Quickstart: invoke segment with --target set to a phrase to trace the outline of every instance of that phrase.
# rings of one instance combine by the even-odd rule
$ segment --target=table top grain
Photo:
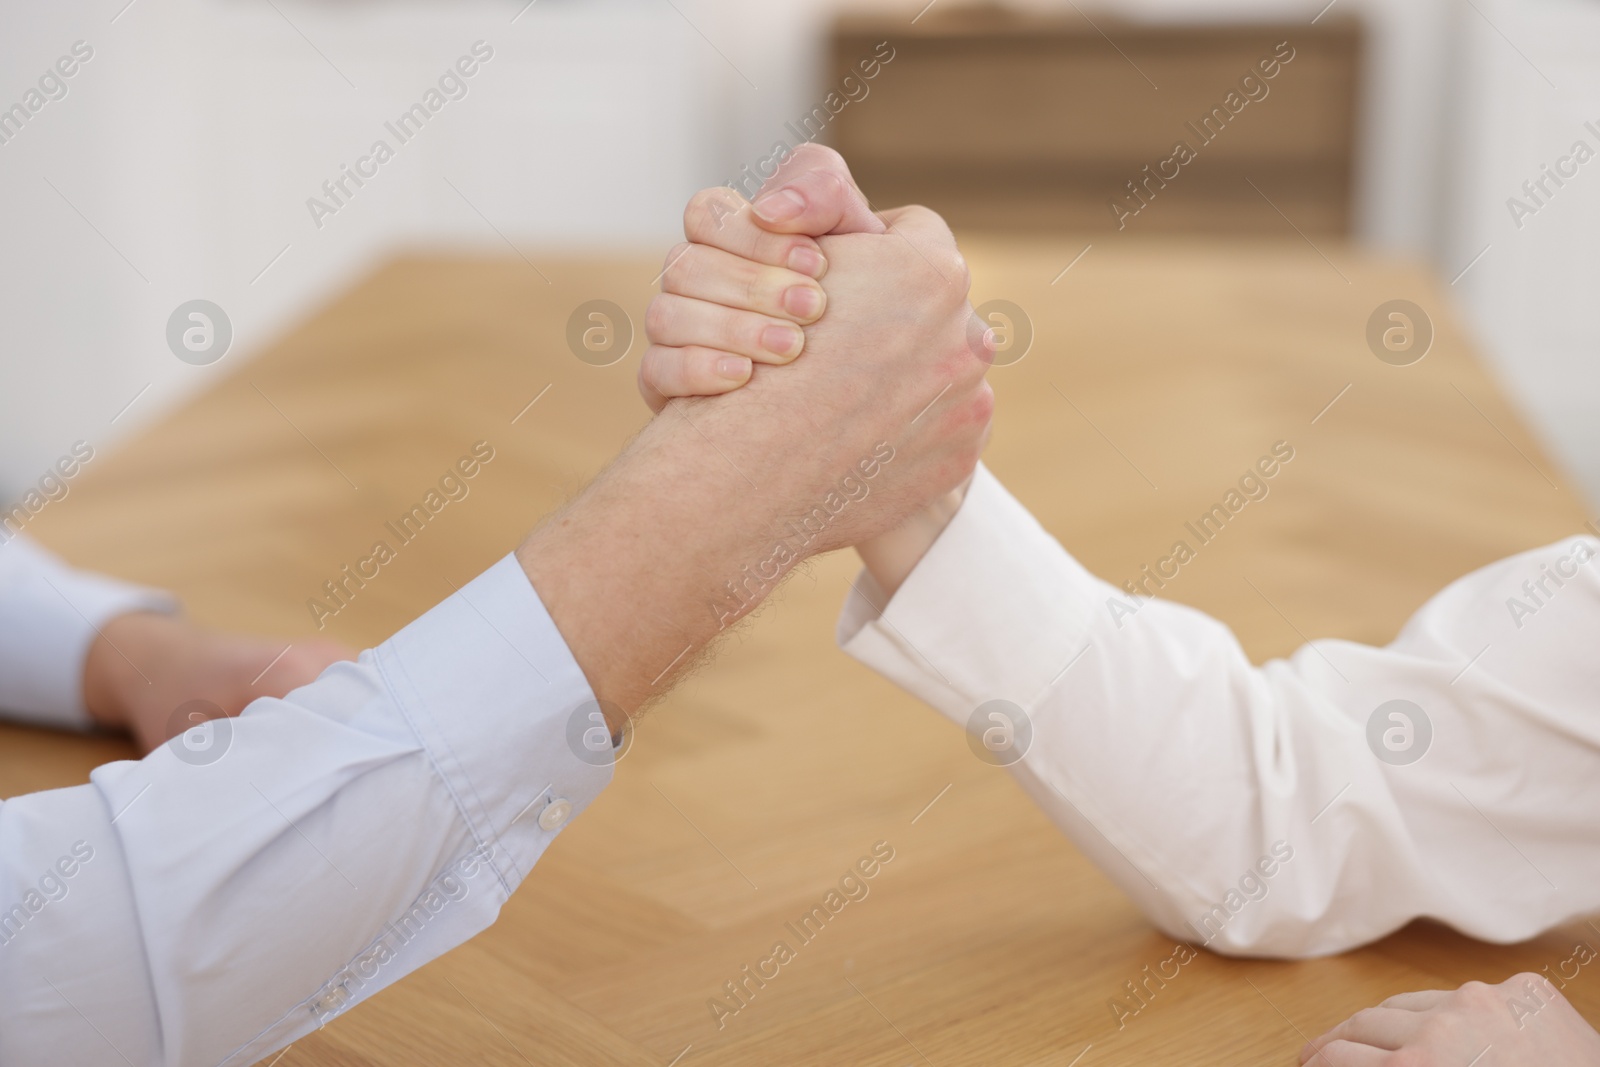
[[[611,788],[554,844],[492,929],[288,1049],[278,1067],[365,1065],[964,1065],[1290,1065],[1304,1040],[1392,994],[1552,966],[1600,930],[1582,923],[1516,946],[1488,946],[1426,923],[1339,958],[1293,963],[1229,960],[1202,952],[1120,1024],[1109,1002],[1175,949],[1050,825],[1004,772],[974,759],[959,729],[835,649],[832,626],[856,565],[845,553],[809,565],[705,668],[644,720]],[[990,371],[999,405],[988,465],[1092,571],[1119,583],[1158,557],[1278,440],[1296,449],[1269,493],[1183,569],[1164,594],[1223,618],[1256,660],[1287,654],[1311,636],[1385,643],[1429,596],[1469,569],[1576,532],[1591,517],[1478,360],[1442,286],[1422,269],[1324,243],[1127,242],[1037,241],[968,240],[976,305],[1003,299],[1023,311],[1034,338],[1024,359]],[[538,519],[579,490],[646,420],[632,384],[643,339],[615,366],[587,366],[566,348],[566,319],[585,300],[613,300],[641,327],[658,259],[555,260],[483,260],[414,256],[389,263],[270,344],[240,336],[199,397],[84,471],[70,498],[41,514],[30,531],[75,563],[173,589],[204,622],[300,639],[316,631],[307,603],[479,440],[493,443],[496,460],[332,620],[325,632],[359,646],[378,642],[510,550]],[[94,765],[133,754],[122,742],[0,726],[0,795],[81,783]],[[1406,367],[1380,361],[1366,342],[1368,317],[1394,298],[1422,306],[1436,334],[1425,359]],[[896,857],[814,940],[800,945],[786,929],[879,841]],[[716,1019],[707,1004],[783,939],[796,953],[736,1014]],[[1585,974],[1566,991],[1591,1021],[1600,1021],[1600,982]]]

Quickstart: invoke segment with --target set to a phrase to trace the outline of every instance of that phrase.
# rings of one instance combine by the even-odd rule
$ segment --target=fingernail
[[[808,247],[799,247],[792,250],[788,258],[788,268],[796,272],[804,274],[819,280],[826,272],[827,266],[825,258],[815,249]]]
[[[794,286],[785,291],[783,301],[784,307],[792,314],[805,319],[812,318],[820,312],[822,303],[822,295],[816,288],[805,286]]]
[[[803,196],[792,188],[786,187],[761,197],[754,202],[753,207],[758,216],[767,222],[782,222],[797,217],[805,210],[806,202]]]
[[[749,377],[752,367],[752,362],[749,358],[741,356],[723,356],[716,363],[716,373],[721,377],[729,381],[742,382]]]
[[[803,334],[798,328],[788,325],[773,325],[765,328],[761,336],[762,347],[773,354],[789,357],[798,355],[803,341]]]

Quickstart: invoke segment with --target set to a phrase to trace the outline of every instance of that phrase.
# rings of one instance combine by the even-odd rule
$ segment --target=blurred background
[[[0,193],[6,206],[0,272],[5,371],[0,381],[0,499],[11,501],[78,440],[106,449],[232,368],[397,251],[431,247],[539,257],[666,251],[694,189],[734,181],[809,126],[847,153],[868,195],[881,205],[916,198],[946,213],[958,230],[1071,231],[1091,241],[1226,237],[1347,242],[1428,265],[1445,284],[1502,384],[1592,503],[1600,499],[1600,251],[1600,168],[1575,143],[1600,153],[1600,4],[1567,0],[1044,0],[1000,6],[823,0],[453,0],[449,3],[279,0],[111,0],[61,5],[5,0],[0,66]],[[1195,128],[1280,40],[1295,56],[1169,186],[1128,190]],[[235,333],[227,359],[212,367],[182,364],[167,348],[167,320],[178,305],[200,297],[225,308]],[[464,56],[476,57],[418,129],[390,130]],[[356,165],[369,169],[363,184],[324,189]],[[360,164],[382,138],[394,158]],[[858,63],[884,55],[894,55],[863,80]]]

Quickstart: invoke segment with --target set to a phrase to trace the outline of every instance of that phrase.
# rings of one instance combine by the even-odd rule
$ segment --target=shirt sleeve
[[[1170,935],[1226,953],[1297,957],[1338,952],[1376,939],[1419,917],[1433,917],[1481,940],[1514,942],[1600,907],[1600,662],[1586,646],[1600,630],[1599,541],[1580,536],[1496,563],[1451,584],[1421,609],[1387,648],[1336,640],[1313,641],[1286,659],[1253,666],[1226,625],[1170,601],[1131,596],[1088,573],[981,467],[960,511],[889,604],[865,574],[845,606],[838,630],[843,649],[981,737],[998,709],[1007,717],[1015,778],[1067,836]]]
[[[0,715],[21,722],[84,730],[94,725],[83,702],[82,681],[86,658],[99,629],[115,616],[140,611],[171,612],[177,610],[177,600],[164,593],[71,568],[29,540],[0,531]]]
[[[383,644],[280,699],[259,699],[240,716],[191,730],[144,758],[101,766],[85,786],[22,796],[0,806],[0,1063],[121,1063],[167,1066],[253,1064],[486,928],[562,827],[590,803],[611,778],[612,746],[585,678],[515,558],[509,556]]]

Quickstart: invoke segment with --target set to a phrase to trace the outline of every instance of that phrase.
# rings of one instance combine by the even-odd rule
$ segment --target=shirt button
[[[538,819],[539,826],[546,831],[554,831],[563,826],[572,813],[572,805],[569,800],[562,798],[554,798],[541,813]]]

